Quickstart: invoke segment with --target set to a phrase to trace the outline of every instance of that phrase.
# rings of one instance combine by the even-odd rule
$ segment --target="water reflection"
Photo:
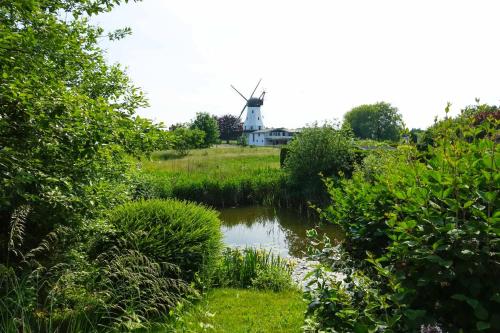
[[[244,207],[222,209],[220,217],[222,221],[222,230],[224,234],[224,240],[227,245],[234,246],[251,246],[275,249],[280,255],[285,256],[303,257],[305,253],[307,246],[306,230],[313,228],[318,227],[319,233],[326,233],[333,240],[337,240],[341,238],[341,234],[338,228],[332,225],[327,225],[317,226],[319,222],[317,220],[301,216],[292,210],[278,209],[256,206]]]

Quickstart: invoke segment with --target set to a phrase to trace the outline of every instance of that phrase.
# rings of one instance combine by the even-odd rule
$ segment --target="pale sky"
[[[95,20],[108,31],[129,26],[134,33],[125,39],[111,43],[103,42],[109,61],[123,64],[136,85],[140,86],[148,96],[151,106],[138,114],[169,124],[190,121],[200,110],[217,115],[229,114],[237,115],[245,103],[229,86],[233,84],[246,95],[250,94],[259,78],[263,79],[261,85],[267,92],[262,112],[265,126],[296,128],[315,121],[342,119],[344,113],[357,105],[385,101],[399,108],[408,127],[426,127],[432,124],[435,116],[443,117],[446,103],[451,101],[453,115],[466,105],[473,104],[476,97],[487,103],[500,105],[500,0],[472,0],[393,0],[311,0],[307,1],[255,0],[146,0],[142,2],[125,4]]]

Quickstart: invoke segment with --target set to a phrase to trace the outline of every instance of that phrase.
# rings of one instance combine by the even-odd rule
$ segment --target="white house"
[[[250,145],[262,146],[266,146],[281,145],[286,144],[300,131],[296,130],[292,130],[284,128],[267,128],[259,130],[244,132],[247,137],[247,143]]]

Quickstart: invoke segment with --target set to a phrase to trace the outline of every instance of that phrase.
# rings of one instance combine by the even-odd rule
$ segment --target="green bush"
[[[326,124],[320,127],[316,125],[305,129],[292,140],[288,145],[288,154],[285,163],[285,169],[289,176],[291,185],[294,190],[301,193],[305,201],[310,200],[321,202],[326,201],[325,194],[325,188],[321,178],[320,174],[327,177],[338,177],[342,174],[346,175],[350,175],[354,168],[355,157],[354,150],[354,143],[350,131],[345,129],[340,129],[336,126]]]
[[[357,172],[352,179],[342,181],[339,188],[330,183],[329,189],[333,204],[322,213],[325,218],[340,225],[346,233],[346,249],[354,259],[365,259],[371,265],[354,265],[378,285],[378,293],[391,301],[386,304],[388,311],[399,309],[401,318],[393,325],[396,331],[412,331],[423,325],[439,323],[445,331],[456,332],[461,329],[467,332],[485,331],[494,332],[500,330],[500,285],[500,217],[499,174],[500,154],[497,141],[499,121],[493,118],[478,124],[471,118],[464,117],[460,119],[449,119],[441,124],[434,137],[434,146],[430,146],[424,156],[411,147],[403,147],[391,157],[366,161],[364,170]],[[360,299],[353,304],[361,309],[370,309],[375,303]],[[385,321],[381,315],[377,320]],[[380,288],[380,283],[388,285]]]
[[[132,250],[136,250],[157,262],[173,264],[180,269],[180,276],[187,281],[193,281],[196,275],[203,277],[209,277],[217,262],[221,247],[221,240],[220,221],[218,217],[218,213],[205,207],[183,201],[169,199],[167,200],[151,200],[128,203],[118,207],[111,212],[109,220],[116,229],[116,238],[119,242],[114,241],[114,245]]]

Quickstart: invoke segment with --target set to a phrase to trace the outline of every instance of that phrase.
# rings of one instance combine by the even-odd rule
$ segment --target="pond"
[[[317,227],[319,220],[300,215],[296,211],[288,209],[279,209],[257,206],[246,207],[226,208],[220,210],[220,216],[222,223],[222,229],[224,236],[224,242],[229,246],[243,247],[247,246],[273,249],[276,252],[285,257],[291,256],[300,258],[304,257],[307,249],[307,242],[306,231],[313,228]],[[317,228],[320,234],[326,233],[333,241],[342,239],[342,234],[338,227],[331,225],[322,225]]]

